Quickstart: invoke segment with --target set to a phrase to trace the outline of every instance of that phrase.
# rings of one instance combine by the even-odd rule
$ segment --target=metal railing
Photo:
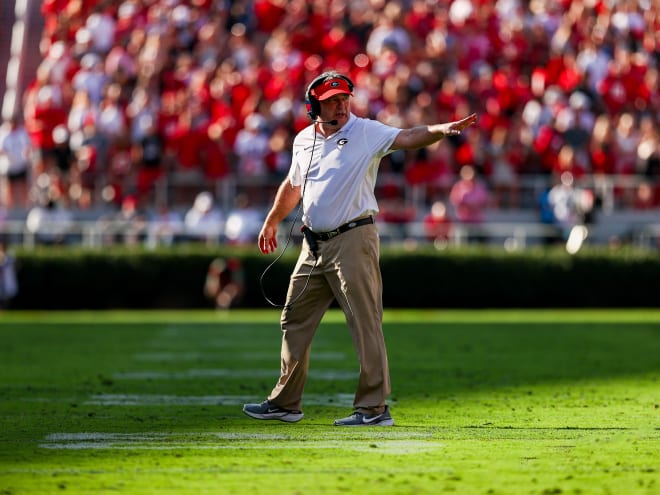
[[[39,231],[30,230],[23,221],[12,220],[0,223],[0,234],[10,245],[31,248],[42,245],[82,246],[88,248],[99,248],[122,245],[138,245],[150,247],[165,246],[186,242],[198,242],[212,245],[237,244],[230,241],[222,234],[198,235],[183,229],[169,230],[166,224],[152,222],[136,225],[111,221],[75,221],[60,225],[54,223]],[[406,244],[412,247],[420,245],[459,246],[477,243],[501,246],[511,250],[522,249],[561,241],[564,233],[554,226],[538,222],[509,222],[497,221],[478,225],[452,224],[445,239],[434,239],[426,231],[423,222],[411,222],[403,224],[390,224],[377,221],[381,242],[386,245]],[[605,222],[587,227],[589,234],[587,244],[602,245],[615,242],[656,249],[660,247],[660,212],[654,221],[648,218],[640,221],[627,221],[623,218],[610,218]],[[282,246],[290,229],[290,224],[284,223],[279,230]],[[297,228],[293,228],[294,242],[298,243],[302,240]],[[253,239],[242,243],[256,247],[256,234]]]
[[[174,173],[163,177],[156,185],[155,194],[158,202],[165,203],[176,203],[177,192],[184,188],[193,191],[210,191],[215,195],[223,209],[227,211],[233,207],[235,199],[241,193],[249,196],[250,201],[256,206],[266,207],[270,205],[282,178],[269,176],[254,178],[231,175],[214,181],[201,181],[196,184],[181,179]],[[586,175],[576,180],[575,187],[591,189],[599,200],[603,211],[608,214],[618,209],[635,208],[638,202],[638,192],[641,185],[649,186],[652,191],[660,195],[660,178],[650,178],[639,175]],[[420,210],[425,209],[434,199],[445,199],[449,188],[442,189],[432,184],[423,184],[409,185],[402,174],[392,173],[381,173],[378,177],[376,187],[377,196],[382,195],[384,190],[393,186],[398,190],[406,204]],[[523,209],[536,208],[541,194],[555,183],[553,177],[546,175],[521,175],[506,190],[515,192],[517,204],[508,205],[515,209]],[[489,188],[493,203],[497,203],[499,193],[494,186],[485,181]]]
[[[214,244],[223,244],[228,240],[221,234],[205,238],[195,237],[183,227],[164,233],[157,223],[145,221],[139,225],[130,225],[109,219],[112,212],[107,209],[95,211],[71,211],[71,220],[62,223],[46,222],[39,232],[26,225],[27,212],[10,211],[7,220],[0,219],[0,234],[12,244],[32,247],[41,244],[79,245],[93,248],[116,244],[145,244],[151,246],[188,241],[199,241]],[[601,200],[596,212],[594,225],[589,226],[589,242],[603,244],[613,241],[657,248],[660,228],[660,209],[636,210],[631,207],[638,187],[645,182],[660,191],[660,182],[653,183],[641,176],[584,176],[575,185],[594,190]],[[488,208],[483,225],[465,225],[454,221],[446,241],[447,245],[463,245],[478,240],[515,248],[547,243],[561,235],[556,227],[540,222],[537,204],[541,193],[551,186],[551,178],[547,176],[521,176],[517,185],[521,204],[515,209]],[[390,224],[378,221],[382,241],[386,243],[414,242],[419,243],[431,243],[421,220],[428,211],[431,199],[426,185],[408,185],[401,174],[384,173],[379,176],[376,188],[377,196],[384,197],[386,188],[394,184],[398,189],[402,202],[416,211],[415,220],[404,224]],[[281,178],[269,177],[258,179],[231,176],[219,180],[192,185],[190,196],[199,191],[209,191],[214,194],[217,204],[226,216],[235,206],[235,199],[241,194],[265,214],[270,206]],[[163,178],[156,186],[154,204],[172,203],[171,198],[180,192],[176,189],[185,185],[177,182],[176,175]],[[183,214],[190,206],[191,202],[178,205],[178,211]],[[279,232],[288,232],[288,227],[283,226]]]

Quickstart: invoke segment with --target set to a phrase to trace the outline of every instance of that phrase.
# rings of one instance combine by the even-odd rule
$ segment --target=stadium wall
[[[584,249],[572,257],[560,248],[530,249],[512,252],[483,246],[440,251],[430,248],[407,251],[403,249],[384,249],[381,260],[385,307],[448,308],[657,307],[660,302],[656,285],[660,276],[660,258],[656,251],[627,249]],[[10,309],[23,309],[212,308],[212,304],[202,293],[209,264],[217,257],[238,257],[242,263],[245,291],[241,306],[248,308],[268,308],[259,283],[261,275],[273,258],[249,251],[193,246],[167,250],[117,249],[111,251],[48,248],[16,252],[19,293],[11,302]],[[283,302],[297,251],[293,249],[265,273],[263,290],[275,303]]]

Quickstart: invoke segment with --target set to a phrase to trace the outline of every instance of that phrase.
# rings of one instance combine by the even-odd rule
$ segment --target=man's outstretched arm
[[[397,136],[390,148],[393,150],[404,149],[416,149],[430,145],[440,140],[446,136],[458,135],[466,128],[477,122],[477,115],[474,113],[465,118],[457,121],[446,123],[416,126],[408,129],[402,129]]]

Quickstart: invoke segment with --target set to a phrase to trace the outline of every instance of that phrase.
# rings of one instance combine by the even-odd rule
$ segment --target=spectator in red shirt
[[[54,130],[61,125],[66,125],[67,113],[56,99],[54,88],[48,84],[35,89],[36,97],[33,105],[26,106],[26,113],[25,117],[26,127],[36,151],[36,174],[57,165],[55,147]]]
[[[434,243],[436,247],[441,248],[446,246],[450,238],[452,222],[449,216],[445,202],[437,199],[433,203],[428,213],[424,216],[423,221],[424,230],[427,240]]]
[[[210,122],[204,108],[194,98],[185,100],[186,104],[182,107],[182,111],[175,125],[168,136],[166,145],[175,158],[175,170],[181,180],[188,183],[201,182],[204,177],[201,151],[205,150],[209,139],[208,130]]]
[[[427,198],[441,198],[447,196],[456,179],[455,165],[452,146],[448,140],[443,140],[419,151],[406,169],[405,174],[407,183],[412,186],[424,186]]]
[[[604,114],[596,118],[590,139],[588,151],[592,170],[594,174],[610,174],[614,173],[615,167],[615,153],[613,140],[612,125],[609,116]]]

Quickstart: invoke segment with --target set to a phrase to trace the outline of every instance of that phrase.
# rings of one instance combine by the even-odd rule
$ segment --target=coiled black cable
[[[266,274],[278,261],[283,256],[291,241],[293,230],[302,210],[303,204],[303,199],[308,177],[313,159],[317,137],[316,123],[313,123],[314,129],[314,137],[308,167],[305,175],[301,192],[300,202],[294,219],[291,225],[285,245],[280,254],[265,268],[260,277],[259,281],[262,294],[265,300],[271,305],[279,308],[290,309],[296,301],[297,302],[307,289],[311,276],[317,266],[318,260],[318,252],[314,249],[312,250],[315,260],[313,265],[306,279],[305,284],[299,294],[287,304],[280,304],[276,303],[269,298],[265,292],[263,281]]]

